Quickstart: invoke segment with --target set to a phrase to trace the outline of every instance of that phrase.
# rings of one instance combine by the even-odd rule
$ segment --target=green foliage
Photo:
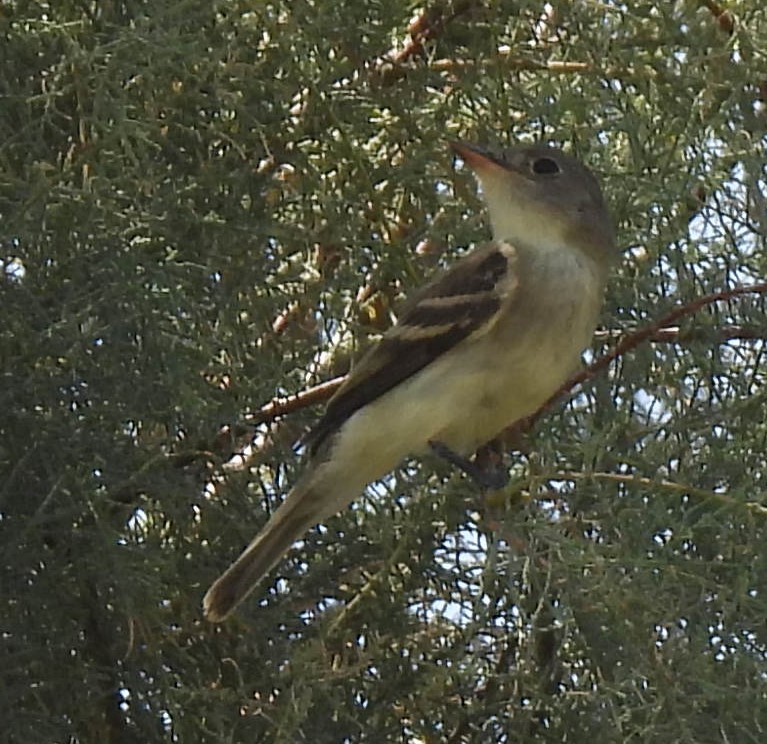
[[[352,351],[388,325],[390,308],[444,259],[488,234],[472,179],[454,164],[446,143],[455,136],[482,142],[543,139],[577,152],[602,178],[627,253],[610,289],[595,353],[680,303],[767,276],[764,156],[767,124],[767,10],[755,0],[714,3],[467,2],[456,0],[424,10],[403,2],[120,1],[44,3],[13,0],[0,6],[0,268],[0,365],[0,605],[2,609],[0,715],[8,742],[624,742],[762,742],[767,725],[765,603],[767,497],[764,294],[708,304],[674,331],[639,346],[538,422],[527,454],[514,457],[514,497],[507,506],[483,505],[479,493],[441,462],[410,463],[297,546],[266,587],[223,627],[204,624],[199,605],[204,590],[275,509],[301,465],[290,446],[315,411],[302,410],[259,432],[243,459],[226,462],[251,441],[240,424],[264,403],[342,372]]]

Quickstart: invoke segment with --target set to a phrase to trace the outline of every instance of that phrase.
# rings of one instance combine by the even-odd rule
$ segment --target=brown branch
[[[423,44],[436,38],[441,35],[447,25],[454,20],[471,9],[471,3],[467,0],[458,0],[452,9],[442,14],[436,6],[426,10],[411,22],[408,28],[410,39],[403,49],[394,54],[389,54],[390,61],[401,65],[411,57],[420,54],[423,50]]]
[[[767,294],[767,281],[751,285],[736,287],[702,296],[693,301],[677,307],[658,320],[643,328],[626,335],[615,347],[583,370],[569,379],[532,415],[515,423],[507,429],[502,438],[516,440],[531,428],[534,422],[560,398],[578,385],[592,379],[616,359],[624,355],[646,341],[673,342],[679,343],[709,336],[702,336],[694,331],[681,331],[675,323],[711,304],[747,294]],[[251,438],[256,427],[329,399],[344,381],[345,377],[341,376],[322,383],[292,396],[274,399],[256,411],[245,415],[241,421],[231,427],[223,427],[210,446],[194,453],[180,453],[173,458],[176,465],[183,467],[199,459],[201,454],[207,459],[213,456],[227,460]],[[736,339],[767,339],[767,331],[759,328],[733,325],[722,328],[715,334],[718,342]],[[597,333],[598,338],[609,337],[614,332],[602,331]]]
[[[253,437],[255,428],[266,423],[271,423],[277,419],[303,409],[328,400],[344,381],[345,377],[341,376],[319,384],[297,394],[288,397],[276,398],[261,407],[258,411],[246,414],[241,421],[231,427],[227,426],[222,427],[206,454],[213,454],[227,461],[236,455]]]
[[[677,322],[711,304],[747,294],[767,294],[767,281],[755,284],[735,287],[705,295],[685,304],[678,306],[657,321],[627,335],[610,351],[604,354],[593,363],[580,372],[568,379],[533,415],[510,427],[519,432],[519,425],[526,424],[523,430],[528,429],[537,418],[548,409],[564,394],[571,390],[576,386],[592,379],[616,359],[621,357],[644,342],[656,338],[675,334],[678,341],[682,335],[676,327]]]
[[[682,331],[679,327],[668,327],[660,328],[647,339],[649,341],[669,343],[688,343],[694,341],[700,341],[713,340],[717,343],[723,343],[734,340],[767,340],[767,327],[728,325],[715,330],[707,329],[690,329]],[[602,341],[612,340],[618,338],[623,334],[619,331],[603,330],[595,332],[595,339]]]
[[[281,398],[276,398],[253,413],[247,414],[243,420],[251,427],[272,421],[278,418],[329,399],[345,380],[345,376],[340,376],[324,382],[292,396]]]
[[[701,0],[701,4],[710,11],[720,29],[729,35],[734,34],[735,24],[735,19],[730,11],[726,10],[718,3],[713,0]]]
[[[645,341],[680,342],[692,340],[700,337],[693,331],[683,332],[674,324],[685,317],[691,315],[708,305],[746,294],[767,294],[767,282],[737,287],[709,294],[677,307],[655,322],[624,337],[613,349],[602,356],[584,370],[567,380],[533,417],[537,417],[562,395],[577,385],[590,380],[617,358],[636,348]],[[320,384],[296,395],[271,401],[256,412],[247,415],[244,420],[251,426],[269,422],[277,418],[326,400],[336,391],[346,379],[342,376]],[[743,326],[726,326],[715,333],[718,342],[736,339],[767,339],[767,330]],[[611,335],[610,331],[597,332],[597,337]]]
[[[507,51],[500,50],[498,54],[499,59],[503,60],[504,64],[515,71],[537,71],[555,74],[584,74],[589,73],[607,74],[605,69],[588,62],[570,61],[558,61],[554,60],[542,61],[529,57],[514,55]],[[476,66],[478,60],[470,59],[457,59],[441,58],[430,62],[430,68],[436,71],[445,72],[459,71],[463,69]],[[608,74],[617,74],[616,70]]]
[[[374,61],[371,65],[373,72],[380,77],[382,84],[391,84],[404,75],[403,65],[411,58],[422,55],[424,50],[424,44],[437,38],[442,34],[447,26],[457,18],[471,10],[472,4],[470,0],[457,0],[450,9],[444,10],[437,4],[419,14],[408,26],[409,39],[405,45],[399,50],[392,49]]]

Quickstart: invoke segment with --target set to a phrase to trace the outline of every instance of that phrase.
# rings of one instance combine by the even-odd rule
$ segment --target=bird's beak
[[[480,173],[490,168],[499,168],[505,171],[509,169],[505,163],[500,162],[490,150],[481,146],[467,142],[454,140],[449,143],[451,147],[463,161],[467,163],[475,172]]]

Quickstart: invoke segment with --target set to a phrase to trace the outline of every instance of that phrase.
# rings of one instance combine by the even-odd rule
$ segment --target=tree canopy
[[[0,716],[8,742],[550,742],[758,742],[767,727],[767,529],[766,246],[767,10],[760,0],[605,3],[461,0],[418,6],[401,0],[7,1],[0,8],[0,357],[3,380],[0,423]],[[327,387],[392,322],[402,298],[490,233],[474,179],[447,147],[454,137],[487,144],[544,141],[574,152],[600,176],[625,258],[614,273],[588,362],[604,361],[511,443],[511,486],[489,501],[455,469],[435,458],[409,461],[342,513],[308,534],[229,622],[214,626],[201,619],[201,595],[275,510],[301,468],[300,434],[317,418]]]

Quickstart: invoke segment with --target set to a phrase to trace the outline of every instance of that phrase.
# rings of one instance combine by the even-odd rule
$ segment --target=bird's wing
[[[421,290],[406,307],[398,321],[382,338],[353,368],[345,382],[330,400],[324,414],[304,440],[315,454],[325,440],[359,409],[375,400],[471,336],[482,335],[492,328],[503,309],[513,302],[518,289],[517,252],[512,245],[504,242],[492,242],[473,251]]]

